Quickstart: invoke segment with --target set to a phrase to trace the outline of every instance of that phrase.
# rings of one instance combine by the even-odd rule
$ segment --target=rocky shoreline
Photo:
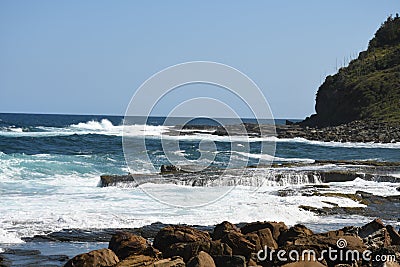
[[[385,225],[380,219],[376,219],[361,227],[349,226],[338,230],[321,233],[315,233],[303,225],[299,224],[289,227],[283,222],[257,222],[238,224],[233,224],[225,221],[212,227],[202,227],[179,225],[165,225],[158,223],[144,228],[132,229],[118,229],[108,230],[108,247],[81,254],[69,259],[58,255],[58,260],[66,262],[63,266],[72,267],[96,266],[101,267],[137,267],[142,266],[165,267],[239,267],[254,266],[271,267],[275,266],[292,267],[304,266],[313,267],[323,266],[332,267],[343,267],[400,266],[400,236],[398,230],[390,225]],[[0,266],[10,266],[2,258],[0,253]]]
[[[203,170],[190,172],[190,166],[161,165],[160,173],[144,174],[134,174],[118,175],[106,174],[100,176],[99,187],[119,186],[130,187],[135,187],[147,182],[156,183],[163,183],[176,184],[190,186],[206,186],[225,185],[229,186],[240,185],[249,185],[254,186],[261,185],[264,181],[275,182],[278,184],[283,179],[290,180],[293,175],[302,176],[309,183],[349,182],[359,178],[370,181],[383,182],[399,182],[399,178],[395,175],[400,172],[400,162],[358,161],[314,160],[316,161],[306,163],[302,162],[276,163],[266,166],[259,165],[238,169],[207,168]],[[269,171],[267,176],[264,172],[265,169]],[[237,175],[239,179],[231,179]],[[260,178],[255,180],[255,176]]]
[[[264,136],[275,136],[278,138],[303,138],[308,140],[328,142],[362,142],[367,143],[371,142],[378,143],[393,143],[400,142],[400,124],[373,120],[365,120],[361,121],[354,121],[349,123],[336,126],[323,127],[319,128],[286,121],[286,125],[275,125],[275,130],[273,125],[262,125],[247,123],[240,125],[217,126],[187,125],[171,130],[169,134],[176,135],[176,134],[185,135],[201,133],[206,130],[211,134],[220,136],[237,135],[246,135],[255,137]]]
[[[302,126],[296,124],[290,125],[286,128],[285,127],[277,126],[277,133],[279,138],[292,138],[299,137],[311,140],[330,142],[332,141],[337,142],[355,142],[362,143],[368,142],[383,143],[393,143],[400,142],[400,124],[369,120],[370,121],[365,120],[363,121],[355,121],[345,124],[334,126],[319,128],[314,127]]]

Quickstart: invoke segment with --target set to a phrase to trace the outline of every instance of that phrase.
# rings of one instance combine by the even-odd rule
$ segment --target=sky
[[[47,1],[0,0],[0,112],[123,115],[135,91],[151,76],[169,66],[190,61],[212,61],[229,65],[244,73],[258,85],[268,102],[275,118],[301,119],[314,113],[315,95],[325,76],[336,72],[336,66],[341,66],[367,48],[368,42],[388,15],[400,12],[398,2],[393,0],[373,1],[369,0],[303,1],[106,1],[97,0]],[[241,117],[250,117],[249,111],[227,93],[212,85],[196,85],[181,89],[159,103],[154,115],[167,115],[174,105],[194,97],[210,97],[229,102]],[[193,106],[193,111],[201,113],[202,106]]]

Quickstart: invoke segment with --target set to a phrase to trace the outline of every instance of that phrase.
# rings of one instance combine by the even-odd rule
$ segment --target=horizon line
[[[23,112],[0,112],[0,114],[9,114],[30,115],[53,115],[80,116],[100,116],[119,117],[123,117],[126,115],[108,114],[87,114],[67,113],[47,113],[35,112],[31,113]],[[272,119],[279,120],[304,120],[304,118],[274,118]],[[165,115],[150,115],[152,116],[147,116],[150,117],[168,117]],[[174,118],[189,118],[192,116],[174,116]],[[214,118],[227,119],[234,119],[234,117],[216,117]],[[244,117],[240,117],[240,119],[255,119],[257,118]],[[132,116],[135,117],[147,117],[144,115],[138,115],[136,116]],[[265,118],[263,119],[259,119],[262,120],[266,120],[271,118]]]

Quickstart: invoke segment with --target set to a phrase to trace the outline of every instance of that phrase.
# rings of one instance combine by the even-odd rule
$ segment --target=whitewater
[[[261,220],[282,221],[289,225],[302,223],[321,231],[342,225],[364,224],[372,219],[360,216],[318,216],[311,212],[300,209],[299,205],[312,206],[318,208],[337,206],[342,207],[364,207],[351,199],[338,197],[304,196],[300,190],[311,182],[300,177],[287,180],[283,183],[265,182],[262,186],[242,185],[231,188],[190,187],[181,185],[147,183],[139,187],[98,187],[101,174],[156,173],[162,164],[169,164],[162,150],[160,139],[178,140],[182,146],[176,153],[192,160],[196,159],[201,151],[199,141],[212,139],[219,151],[209,151],[215,154],[215,167],[225,166],[227,160],[232,157],[238,162],[251,165],[263,160],[285,163],[298,162],[306,165],[317,160],[361,160],[400,161],[400,143],[388,144],[343,143],[311,141],[299,138],[285,139],[236,136],[232,137],[215,136],[205,130],[194,135],[169,136],[165,134],[175,126],[171,125],[163,126],[161,118],[155,118],[146,125],[132,125],[124,129],[122,117],[105,116],[31,115],[0,114],[0,248],[23,242],[23,238],[73,228],[85,229],[100,228],[127,228],[138,227],[160,221],[164,223],[210,225],[226,220],[236,223]],[[228,193],[208,205],[191,208],[183,208],[163,203],[147,194],[146,189],[156,191],[166,197],[179,200],[181,190],[189,191],[194,195],[220,190]],[[382,196],[397,195],[398,183],[368,181],[358,178],[352,182],[330,183],[330,192],[353,193],[359,190]],[[147,151],[138,151],[130,169],[126,164],[123,152],[121,138],[124,134],[138,140],[146,135]],[[276,155],[259,154],[257,148],[261,142],[276,142]],[[272,171],[266,167],[256,174],[255,180],[264,180]],[[252,151],[244,152],[239,149],[247,141],[251,143]],[[296,193],[284,197],[279,196],[280,191],[289,189]],[[319,166],[302,166],[291,168],[294,172]],[[148,157],[153,162],[149,166]]]

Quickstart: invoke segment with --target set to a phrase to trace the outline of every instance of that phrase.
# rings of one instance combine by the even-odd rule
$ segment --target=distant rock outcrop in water
[[[369,43],[368,49],[360,53],[357,59],[351,61],[347,67],[340,68],[337,74],[331,76],[327,76],[324,82],[319,88],[316,99],[316,113],[310,117],[305,119],[301,124],[307,126],[314,126],[321,127],[338,125],[351,122],[355,120],[378,120],[390,123],[396,122],[400,122],[400,18],[397,13],[394,19],[391,15],[376,32],[374,37]]]

